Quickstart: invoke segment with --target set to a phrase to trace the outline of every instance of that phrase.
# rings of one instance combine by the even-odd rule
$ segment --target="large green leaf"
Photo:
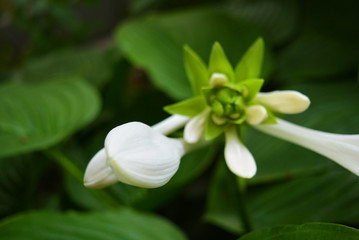
[[[228,12],[217,9],[206,9],[202,8],[196,10],[176,12],[165,15],[161,15],[153,16],[142,19],[130,21],[121,25],[116,34],[117,43],[124,55],[128,58],[135,64],[147,70],[151,78],[157,86],[171,96],[177,99],[182,99],[192,96],[189,80],[186,75],[183,60],[183,45],[187,44],[192,49],[204,60],[208,60],[212,45],[216,40],[220,43],[226,51],[227,56],[232,64],[237,63],[241,56],[250,45],[259,35],[252,27],[243,21],[235,20]],[[268,69],[268,61],[265,64]]]
[[[295,34],[298,29],[298,22],[300,14],[298,1],[294,0],[258,0],[256,1],[246,0],[240,1],[233,1],[229,4],[228,9],[241,19],[245,19],[254,25],[260,30],[264,37],[268,38],[269,41],[277,45],[282,44]]]
[[[355,49],[359,49],[357,43],[359,39],[358,29],[358,25],[353,23],[359,22],[359,16],[356,11],[359,7],[359,2],[355,0],[342,0],[339,5],[336,0],[327,0],[324,6],[321,1],[304,0],[300,2],[302,9],[302,20],[301,22],[303,30],[306,32],[323,34],[323,36],[328,36],[343,40],[347,43],[351,43],[355,45]],[[357,55],[357,52],[352,51],[353,55]]]
[[[313,34],[304,34],[294,41],[279,54],[278,61],[278,73],[277,77],[287,81],[296,82],[306,80],[321,79],[328,83],[328,78],[349,72],[356,69],[358,60],[357,48],[354,48],[355,44],[341,40],[324,36]]]
[[[56,51],[44,56],[29,60],[16,74],[15,77],[26,80],[26,82],[30,82],[47,81],[54,78],[63,78],[75,76],[82,77],[87,80],[92,84],[96,86],[102,86],[111,78],[113,62],[117,58],[116,51],[108,47],[103,47],[101,48],[90,48],[78,50],[79,49],[68,49]]]
[[[66,239],[67,240],[119,240],[146,240],[161,239],[165,240],[169,239],[178,240],[186,239],[183,233],[179,231],[176,227],[166,220],[153,215],[138,212],[125,208],[121,208],[123,209],[111,212],[102,212],[86,214],[71,212],[67,213],[45,212],[35,212],[17,216],[3,221],[0,225],[0,239],[13,240],[23,239],[32,240]]]
[[[357,203],[359,200],[359,181],[358,177],[336,166],[333,166],[325,172],[298,177],[287,181],[269,183],[258,186],[252,186],[248,188],[247,205],[247,210],[252,227],[255,229],[274,226],[280,224],[298,224],[308,222],[324,221],[345,223],[358,224],[359,214],[357,207]],[[224,163],[221,163],[217,168],[210,188],[207,206],[206,216],[207,220],[228,230],[235,233],[239,233],[243,232],[243,224],[238,216],[239,206],[235,199],[237,185]]]
[[[146,194],[148,190],[132,186],[119,182],[105,189],[89,189],[84,186],[82,182],[80,182],[69,174],[67,174],[65,180],[65,184],[66,190],[69,195],[70,199],[75,203],[83,208],[91,210],[95,210],[112,209],[118,207],[122,205],[133,205],[137,201],[141,200]]]
[[[248,208],[252,219],[253,224],[256,229],[275,225],[288,223],[295,224],[310,222],[324,221],[351,224],[359,224],[359,212],[357,206],[359,199],[359,178],[343,169],[337,169],[340,167],[335,166],[328,168],[326,172],[296,178],[289,181],[271,185],[265,185],[261,188],[252,188],[249,192]]]
[[[39,84],[24,84],[8,83],[0,87],[0,144],[2,147],[0,151],[0,157],[18,154],[45,148],[55,144],[90,122],[95,117],[99,110],[100,104],[100,100],[98,94],[91,86],[76,78],[71,78],[66,80],[55,81]]]
[[[341,225],[324,223],[308,223],[310,224],[296,225],[284,225],[252,232],[240,238],[240,240],[259,240],[257,239],[266,240],[297,240],[301,239],[310,240],[352,240],[359,239],[359,230],[345,226]]]

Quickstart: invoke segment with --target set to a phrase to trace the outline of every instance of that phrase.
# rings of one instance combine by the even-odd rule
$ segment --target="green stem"
[[[83,178],[84,174],[83,171],[81,171],[79,167],[74,164],[70,159],[63,154],[60,150],[52,148],[45,151],[44,152],[45,155],[54,160],[62,167],[68,172],[78,181],[82,184],[83,182]],[[100,189],[94,190],[91,189],[90,191],[92,195],[93,195],[98,199],[107,205],[112,208],[115,208],[120,206],[119,202],[106,192]]]
[[[83,172],[69,159],[60,151],[57,149],[50,149],[45,151],[45,155],[46,155],[57,162],[57,163],[71,174],[74,178],[80,182],[84,181],[83,180]]]
[[[252,226],[248,212],[246,201],[246,180],[242,178],[239,178],[234,175],[233,175],[235,179],[236,185],[236,196],[238,203],[239,208],[238,209],[238,214],[242,222],[242,223],[245,233],[252,231]]]
[[[242,221],[243,226],[246,233],[251,231],[253,230],[252,223],[251,223],[248,211],[246,200],[246,196],[247,184],[246,179],[240,177],[236,177],[234,174],[235,177],[237,197],[239,205],[239,213],[238,213]],[[239,136],[242,141],[244,141],[245,131],[245,126],[241,125],[240,126],[238,130]]]

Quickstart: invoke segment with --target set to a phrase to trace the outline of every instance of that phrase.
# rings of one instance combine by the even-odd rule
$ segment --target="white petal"
[[[256,171],[256,164],[254,159],[252,155],[247,148],[243,145],[238,136],[235,127],[231,127],[226,130],[225,134],[226,138],[225,151],[225,158],[227,165],[232,172],[237,175],[244,178],[251,178],[255,175]]]
[[[205,111],[191,119],[185,126],[184,131],[184,138],[186,142],[191,143],[197,143],[200,139],[204,132],[206,121],[210,111],[211,110],[207,109]]]
[[[252,125],[257,125],[263,122],[268,116],[267,109],[266,111],[265,107],[258,105],[254,105],[246,108],[246,122]]]
[[[118,181],[118,180],[117,176],[113,173],[112,169],[107,165],[107,158],[106,154],[105,149],[101,149],[101,150],[97,152],[93,158],[90,161],[86,169],[84,179],[84,185],[89,188],[102,188],[110,185],[113,184]]]
[[[226,75],[219,73],[213,73],[210,79],[210,85],[215,87],[219,87],[224,85],[224,84],[228,82]]]
[[[173,115],[168,118],[152,126],[153,129],[164,135],[167,135],[179,129],[185,125],[189,120],[191,118],[179,115]]]
[[[180,159],[184,153],[184,145],[182,141],[168,138],[164,136],[145,124],[138,122],[130,122],[117,127],[110,131],[105,140],[105,147],[107,155],[107,163],[118,177],[123,177],[127,183],[136,186],[148,188],[152,188],[159,187],[167,183],[177,170],[179,166]]]
[[[310,101],[308,97],[296,91],[272,91],[274,92],[262,93],[258,93],[255,98],[255,101],[268,107],[278,112],[286,114],[293,114],[302,112],[306,110],[310,105]]]
[[[320,131],[314,130],[299,126],[277,118],[278,124],[270,125],[261,125],[255,126],[256,129],[277,137],[310,149],[318,153],[331,159],[345,168],[359,176],[359,135],[349,135],[328,133]]]

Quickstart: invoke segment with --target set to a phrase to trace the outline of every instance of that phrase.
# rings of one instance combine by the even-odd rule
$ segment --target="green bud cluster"
[[[245,105],[243,95],[241,91],[235,90],[224,86],[222,87],[213,88],[205,94],[207,103],[211,108],[213,113],[217,117],[224,118],[230,121],[237,121],[243,117],[245,113],[244,108],[245,110]]]
[[[191,98],[166,106],[165,109],[169,114],[176,114],[198,119],[204,122],[205,126],[205,135],[207,140],[217,137],[232,125],[240,125],[250,118],[250,110],[252,105],[256,105],[255,99],[263,84],[264,80],[259,78],[262,64],[264,48],[263,40],[259,38],[249,48],[234,68],[228,60],[220,44],[216,42],[213,46],[210,56],[208,65],[191,49],[187,46],[184,47],[184,57],[185,67],[194,96]],[[266,122],[275,122],[275,118],[271,116],[269,110],[267,110],[268,116]]]

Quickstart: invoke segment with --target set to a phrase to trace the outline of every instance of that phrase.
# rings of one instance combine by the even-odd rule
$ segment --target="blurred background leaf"
[[[156,86],[173,98],[177,99],[181,99],[192,96],[188,80],[185,73],[183,59],[183,45],[187,44],[207,62],[212,45],[216,41],[220,42],[224,49],[232,49],[226,52],[233,66],[239,61],[240,57],[251,44],[259,35],[258,31],[247,22],[235,19],[232,15],[222,9],[217,9],[207,8],[175,12],[171,14],[152,16],[142,19],[130,21],[123,25],[117,30],[116,35],[117,44],[125,56],[136,65],[145,69],[148,73]],[[268,53],[264,63],[265,74],[268,74],[272,65]]]
[[[228,8],[229,11],[233,12],[238,19],[246,20],[255,26],[270,43],[276,46],[284,44],[294,36],[299,31],[300,10],[298,1],[294,0],[274,0],[270,1],[264,0],[242,0],[240,1],[229,1]]]
[[[49,183],[40,182],[50,176],[45,173],[45,170],[48,165],[44,159],[40,157],[37,160],[35,165],[34,163],[29,155],[20,156],[0,160],[0,217],[4,217],[12,214],[30,209],[42,208],[46,206],[51,208],[52,206],[56,205],[56,198],[51,198],[49,192],[55,192],[57,189]],[[56,174],[52,175],[56,177]]]
[[[346,74],[356,67],[358,63],[359,56],[357,53],[357,47],[350,43],[320,35],[314,34],[310,35],[303,35],[299,37],[278,55],[278,70],[277,77],[290,82],[295,82],[307,80],[322,80],[323,82],[327,82],[329,78],[334,79],[342,74]]]
[[[19,70],[15,72],[14,78],[18,81],[35,82],[48,81],[52,79],[67,78],[77,76],[81,77],[88,81],[93,85],[99,87],[104,86],[110,79],[112,72],[113,63],[119,58],[119,53],[110,46],[102,46],[102,48],[91,48],[78,50],[76,49],[71,49],[61,50],[35,59],[31,59]]]
[[[153,215],[141,213],[129,209],[123,208],[117,211],[107,212],[101,212],[88,214],[69,212],[70,213],[47,212],[34,212],[16,216],[6,220],[0,224],[0,238],[9,240],[22,239],[36,240],[61,239],[74,239],[83,240],[87,239],[100,240],[115,240],[119,239],[138,240],[167,239],[182,240],[186,239],[185,235],[176,227],[165,219]]]
[[[254,240],[261,239],[265,240],[269,239],[274,240],[293,240],[297,239],[316,240],[339,240],[344,239],[353,240],[359,238],[359,231],[353,228],[350,228],[342,225],[321,223],[308,223],[310,224],[296,225],[286,225],[270,228],[265,229],[253,232],[244,236],[239,239],[244,240]]]
[[[84,82],[77,79],[71,78],[64,81],[55,81],[37,85],[9,83],[5,85],[1,86],[0,93],[0,117],[0,145],[7,146],[0,149],[0,156],[7,156],[46,148],[57,143],[87,124],[97,115],[100,107],[100,100],[96,91],[90,86]]]

